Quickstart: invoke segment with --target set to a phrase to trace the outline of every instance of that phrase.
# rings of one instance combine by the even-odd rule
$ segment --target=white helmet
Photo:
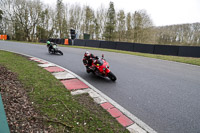
[[[86,51],[84,55],[85,57],[89,57],[90,56],[90,52]]]

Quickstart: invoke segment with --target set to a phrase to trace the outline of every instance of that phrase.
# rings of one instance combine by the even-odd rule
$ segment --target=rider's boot
[[[86,66],[86,72],[89,73],[91,72],[91,68],[90,70],[89,66]]]

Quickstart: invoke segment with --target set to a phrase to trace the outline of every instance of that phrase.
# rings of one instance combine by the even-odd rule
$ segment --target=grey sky
[[[150,16],[153,21],[154,25],[158,26],[176,24],[191,23],[200,22],[200,0],[112,0],[113,3],[114,1],[114,5],[116,10],[123,9],[126,13],[130,12],[134,13],[134,11],[142,9],[145,9]],[[75,3],[79,3],[82,5],[88,5],[94,9],[94,10],[98,8],[102,5],[103,5],[108,8],[110,0],[63,0],[64,3],[74,4]],[[43,2],[51,5],[55,5],[57,0],[40,0]]]

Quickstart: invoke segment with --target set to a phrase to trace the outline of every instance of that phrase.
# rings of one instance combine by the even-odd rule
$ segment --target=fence
[[[196,46],[181,46],[163,45],[144,44],[135,43],[121,42],[104,41],[94,40],[87,40],[75,39],[74,44],[76,46],[82,46],[99,48],[103,48],[120,50],[137,52],[154,54],[169,55],[176,56],[195,57],[200,57],[200,47]],[[64,44],[65,40],[66,39],[47,39],[50,41],[54,42],[58,44]],[[71,44],[71,39],[68,39],[69,43],[70,46]],[[48,40],[43,40],[41,41],[45,42]]]

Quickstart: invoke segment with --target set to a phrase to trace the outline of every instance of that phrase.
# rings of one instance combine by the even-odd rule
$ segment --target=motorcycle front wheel
[[[116,81],[117,79],[115,75],[111,72],[110,73],[109,71],[108,76],[112,81]]]
[[[58,52],[62,55],[63,55],[63,52],[59,50]]]

